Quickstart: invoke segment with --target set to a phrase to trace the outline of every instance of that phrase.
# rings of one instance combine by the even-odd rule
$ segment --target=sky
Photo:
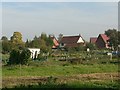
[[[17,31],[22,33],[23,37],[23,40],[26,41],[27,39],[32,40],[36,34],[36,36],[40,36],[41,33],[44,32],[47,34],[54,34],[57,38],[60,33],[61,33],[64,35],[77,35],[81,34],[83,38],[87,41],[89,41],[89,38],[92,37],[96,37],[100,34],[105,32],[105,30],[116,28],[114,29],[118,29],[118,3],[116,2],[3,2],[2,5],[2,36],[6,36],[9,38],[12,36],[13,32]]]

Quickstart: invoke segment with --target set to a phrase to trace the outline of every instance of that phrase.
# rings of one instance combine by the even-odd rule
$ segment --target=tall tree
[[[2,41],[2,52],[3,54],[8,53],[10,52],[11,48],[11,44],[6,36],[2,36],[1,41],[2,39],[1,43]]]
[[[4,41],[8,41],[8,38],[6,36],[2,36],[1,40]]]
[[[58,41],[60,42],[63,36],[63,34],[59,34]]]
[[[49,37],[47,37],[46,33],[41,33],[41,36],[37,37],[37,36],[34,37],[32,41],[28,41],[28,39],[25,44],[26,44],[26,47],[35,48],[39,48],[42,50],[40,51],[44,53],[51,52],[52,46],[53,46],[53,42],[51,38]]]
[[[22,38],[22,34],[19,32],[14,32],[12,37],[11,38],[11,42],[14,43],[23,43]]]
[[[25,46],[25,44],[22,39],[22,34],[19,32],[14,32],[12,37],[11,35],[11,40],[10,41],[12,45],[12,49],[17,49],[15,48],[19,49],[23,49]]]
[[[47,38],[47,37],[46,33],[42,32],[41,35],[41,39],[42,39],[46,40]]]
[[[114,49],[117,49],[118,45],[120,42],[118,39],[120,39],[117,37],[120,37],[119,31],[118,31],[115,29],[107,29],[109,30],[105,31],[105,34],[110,38],[109,43],[110,41],[110,46],[114,47]]]

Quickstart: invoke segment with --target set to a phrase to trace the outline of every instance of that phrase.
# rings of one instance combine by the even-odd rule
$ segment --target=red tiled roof
[[[97,39],[97,37],[91,37],[90,39],[90,43],[95,43]]]
[[[108,35],[102,34],[100,34],[100,35],[106,44],[107,42],[109,39],[110,38],[106,36]]]
[[[63,36],[63,37],[60,42],[63,43],[69,44],[73,43],[77,43],[78,40],[80,36]]]
[[[77,43],[80,37],[83,38],[79,35],[77,36],[63,36],[60,42],[60,43],[64,43],[66,47],[76,47],[80,45],[81,44],[85,44],[83,43]]]
[[[53,44],[52,48],[57,48],[55,47],[59,46],[59,44],[57,40],[53,35],[52,37],[50,37],[53,41],[54,46]]]

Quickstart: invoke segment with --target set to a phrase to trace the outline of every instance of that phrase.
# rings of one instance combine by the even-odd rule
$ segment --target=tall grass
[[[97,73],[110,72],[118,72],[118,65],[114,64],[100,64],[86,65],[80,64],[74,65],[65,63],[58,65],[50,65],[50,62],[48,65],[44,63],[44,65],[41,65],[41,64],[42,63],[38,63],[36,64],[40,64],[39,66],[21,66],[21,69],[19,65],[15,66],[5,66],[2,68],[3,74],[2,72],[3,76],[3,77],[12,76],[59,76],[64,75],[62,76],[66,75],[81,74]]]

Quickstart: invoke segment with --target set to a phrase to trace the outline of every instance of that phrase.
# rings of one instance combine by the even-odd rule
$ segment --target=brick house
[[[108,35],[103,34],[99,34],[99,35],[96,41],[96,46],[99,48],[110,48],[109,45],[109,37],[106,36]]]
[[[97,39],[97,37],[91,37],[90,39],[90,43],[95,44]]]
[[[60,45],[58,45],[62,48],[63,47],[78,47],[80,45],[85,45],[85,41],[82,37],[81,35],[76,35],[78,36],[63,36],[60,41]]]

